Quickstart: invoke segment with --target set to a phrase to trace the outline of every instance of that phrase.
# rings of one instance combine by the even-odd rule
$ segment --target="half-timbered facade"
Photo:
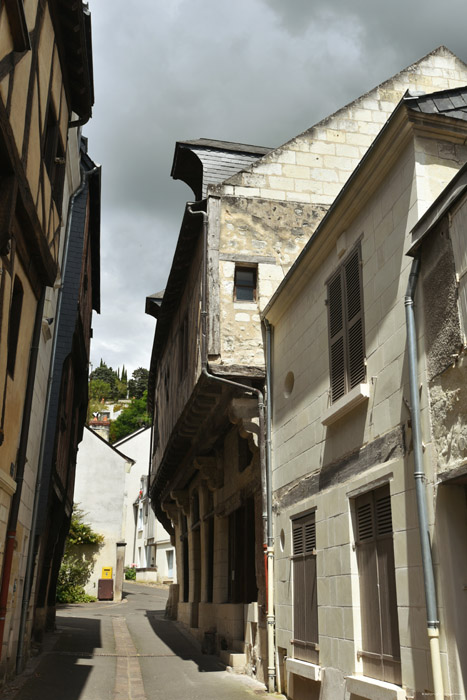
[[[80,129],[90,119],[93,99],[90,17],[86,5],[58,0],[12,0],[0,6],[0,401],[0,551],[1,557],[0,616],[1,674],[15,670],[19,633],[24,634],[26,614],[26,572],[34,554],[30,547],[33,522],[35,484],[43,455],[43,429],[48,391],[48,377],[53,354],[56,318],[65,265],[71,200],[81,183]]]

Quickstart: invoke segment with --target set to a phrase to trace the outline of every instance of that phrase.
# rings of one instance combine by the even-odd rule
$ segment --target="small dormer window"
[[[257,267],[249,267],[236,265],[235,269],[234,290],[234,301],[256,301],[257,297]]]

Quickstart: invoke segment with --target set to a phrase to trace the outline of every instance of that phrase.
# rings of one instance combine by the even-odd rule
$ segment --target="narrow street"
[[[7,700],[107,700],[180,700],[216,700],[220,698],[231,700],[244,700],[254,697],[271,697],[264,691],[264,686],[248,678],[227,672],[216,656],[204,656],[176,624],[164,618],[167,590],[126,582],[123,602],[118,604],[106,603],[66,606],[59,609],[57,616],[57,631],[47,639],[43,653],[23,675],[0,693],[0,698]]]

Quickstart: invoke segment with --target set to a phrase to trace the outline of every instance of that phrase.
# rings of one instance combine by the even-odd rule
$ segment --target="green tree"
[[[136,398],[132,400],[128,407],[124,408],[116,420],[111,422],[110,427],[110,442],[113,443],[129,435],[139,429],[150,425],[150,418],[147,409],[147,392],[144,392],[142,398]]]
[[[102,379],[98,378],[93,378],[89,383],[89,398],[98,401],[107,400],[111,397],[112,391],[110,384]]]
[[[143,397],[144,392],[148,390],[149,371],[147,369],[140,367],[135,370],[132,374],[132,378],[128,382],[128,390],[129,396],[139,399]]]
[[[120,370],[114,371],[112,367],[108,367],[105,362],[101,359],[100,365],[90,374],[90,386],[98,381],[107,384],[110,388],[109,393],[104,398],[108,400],[116,401],[121,398],[126,398],[127,392],[127,382],[123,378],[123,370],[122,373],[122,377],[120,377]],[[126,376],[126,369],[125,371],[125,378]]]

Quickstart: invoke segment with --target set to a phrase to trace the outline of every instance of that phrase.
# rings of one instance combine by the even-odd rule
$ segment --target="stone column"
[[[122,601],[122,594],[124,575],[124,566],[125,552],[126,542],[116,542],[117,553],[116,562],[115,580],[114,601]]]

